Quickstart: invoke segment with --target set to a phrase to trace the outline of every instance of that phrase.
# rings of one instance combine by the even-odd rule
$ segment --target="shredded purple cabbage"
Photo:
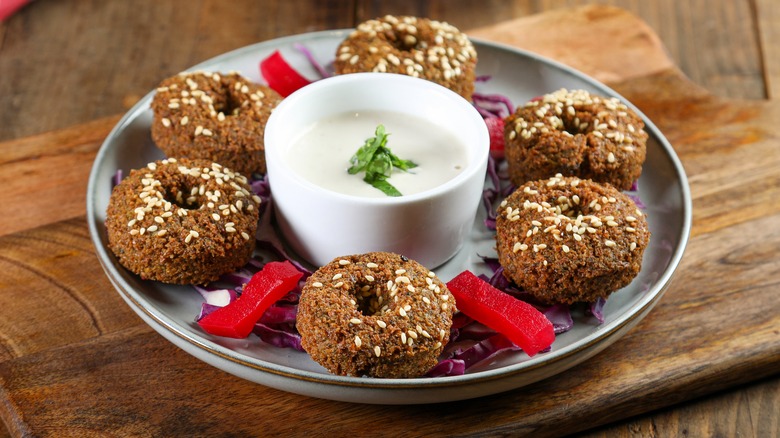
[[[505,96],[497,94],[490,94],[472,93],[472,100],[475,106],[484,117],[499,117],[503,118],[508,116],[513,113],[514,107],[509,98]]]
[[[646,206],[640,198],[638,194],[638,179],[632,183],[631,189],[630,187],[629,192],[625,194],[636,204],[638,208],[642,209],[646,209]]]
[[[293,325],[289,324],[282,324],[276,327],[261,322],[254,325],[252,332],[255,334],[263,341],[271,345],[281,348],[291,348],[300,351],[304,351],[301,345],[301,337]]]
[[[493,206],[497,200],[498,196],[501,191],[501,180],[498,174],[496,161],[492,156],[488,156],[487,175],[491,182],[493,187],[484,189],[482,196],[482,202],[486,212],[486,216],[484,223],[487,228],[492,231],[496,231],[496,210]]]
[[[604,317],[603,310],[606,303],[606,299],[602,298],[598,298],[596,302],[590,303],[588,308],[587,313],[593,316],[598,320],[600,324],[603,324],[605,320]]]
[[[296,305],[280,305],[277,301],[277,303],[268,308],[261,317],[260,322],[267,324],[272,324],[295,323],[298,309]]]
[[[293,45],[295,49],[301,52],[315,69],[319,74],[323,78],[327,78],[333,75],[317,61],[311,51],[305,46],[299,43]]]
[[[479,323],[475,323],[468,326],[482,326],[481,332],[483,335],[467,348],[451,347],[443,353],[444,358],[426,374],[429,377],[451,376],[462,375],[469,369],[474,366],[488,361],[505,352],[516,351],[521,351],[521,349],[515,345],[507,338],[503,335],[486,328]],[[451,340],[450,345],[460,340],[455,341]]]
[[[643,209],[647,208],[646,207],[646,206],[639,197],[638,195],[631,193],[627,193],[627,196],[632,199],[632,201],[636,204],[638,208]]]
[[[544,310],[543,313],[552,324],[556,335],[562,333],[569,331],[574,325],[570,310],[568,305],[564,304],[558,304],[549,307]]]
[[[222,306],[213,305],[205,302],[201,304],[201,308],[199,314],[196,316],[195,321],[199,321],[204,317],[211,313]]]
[[[473,322],[460,328],[455,338],[451,338],[451,342],[470,341],[481,341],[496,334],[496,331],[480,323],[473,321]]]
[[[117,169],[113,177],[112,178],[112,187],[116,186],[122,181],[123,177],[123,173],[122,169]]]
[[[445,359],[438,362],[426,375],[428,377],[456,376],[465,374],[466,366],[464,361],[460,359]]]
[[[475,365],[494,358],[499,354],[508,351],[518,351],[521,349],[515,345],[507,338],[501,334],[496,334],[477,343],[470,347],[461,351],[457,351],[452,358],[464,361],[466,370]]]

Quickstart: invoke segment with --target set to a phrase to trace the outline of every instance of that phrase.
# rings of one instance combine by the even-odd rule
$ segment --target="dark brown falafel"
[[[152,139],[167,156],[205,159],[219,163],[248,177],[255,173],[266,173],[264,141],[265,124],[272,110],[282,99],[280,95],[266,86],[255,84],[236,73],[217,73],[196,72],[181,74],[165,79],[158,87],[151,105],[154,115],[152,127]]]
[[[644,123],[638,115],[617,99],[597,96],[582,90],[561,90],[545,95],[520,107],[506,119],[504,134],[505,140],[505,152],[511,180],[516,186],[526,182],[551,177],[559,173],[611,184],[621,190],[628,190],[641,174],[646,155],[646,143],[648,135],[644,130]]]
[[[107,210],[106,226],[108,235],[109,247],[123,266],[143,279],[179,284],[203,284],[217,279],[220,275],[233,271],[246,263],[254,250],[260,198],[252,194],[245,177],[210,161],[167,158],[134,170],[113,189]]]
[[[436,364],[444,346],[448,341],[453,312],[456,311],[454,299],[445,285],[433,273],[416,262],[397,254],[382,252],[340,257],[319,269],[308,279],[303,289],[298,308],[297,327],[302,337],[302,345],[312,358],[331,372],[339,375],[396,378],[416,377],[423,375]]]
[[[474,88],[477,54],[475,48],[466,35],[450,24],[433,20],[408,16],[388,16],[363,22],[338,46],[334,67],[337,74],[365,72],[382,72],[402,74],[426,79],[447,87],[470,101]]]
[[[551,179],[527,182],[502,202],[497,219],[497,252],[506,277],[541,301],[547,303],[592,302],[628,285],[640,271],[643,253],[648,243],[650,234],[644,214],[629,197],[607,184],[599,184],[589,180],[557,175]]]

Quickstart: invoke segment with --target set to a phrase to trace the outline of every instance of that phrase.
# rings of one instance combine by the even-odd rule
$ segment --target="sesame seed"
[[[312,285],[314,287],[320,288],[324,286],[323,285],[321,282],[313,282]]]
[[[362,341],[360,337],[356,335],[354,341],[355,345],[359,348],[361,347],[362,343]]]
[[[250,238],[250,236],[245,232],[241,232],[241,236],[246,240],[249,240]]]
[[[376,323],[380,328],[386,328],[387,324],[383,321],[381,320],[377,320]]]
[[[569,253],[570,251],[569,247],[568,246],[564,244],[563,246],[562,244],[562,248],[565,253]]]
[[[636,247],[637,246],[635,242],[631,242],[629,246],[629,248],[632,252]]]
[[[616,245],[615,241],[609,240],[608,239],[604,241],[604,244],[608,247],[615,247]]]
[[[356,325],[361,324],[362,322],[360,319],[356,318],[351,318],[349,322]]]
[[[407,313],[406,310],[402,307],[401,306],[398,310],[399,315],[403,317],[407,317]]]
[[[374,354],[377,356],[375,357],[380,357],[381,353],[381,351],[380,346],[375,346],[374,349]]]
[[[368,262],[366,265],[367,268],[377,268],[378,266],[377,264],[372,262]]]
[[[343,274],[341,273],[336,273],[332,278],[333,282],[334,281],[341,279],[343,276]]]
[[[340,281],[336,283],[332,286],[335,288],[339,288],[343,286],[344,284],[344,282]]]
[[[607,160],[610,163],[614,163],[616,160],[615,156],[611,151],[608,155]]]

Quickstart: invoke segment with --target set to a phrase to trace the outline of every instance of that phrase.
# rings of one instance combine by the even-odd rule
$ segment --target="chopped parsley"
[[[364,181],[381,191],[388,196],[398,197],[403,195],[388,181],[394,168],[405,171],[418,166],[414,162],[400,159],[386,146],[389,134],[385,132],[385,127],[381,124],[376,127],[375,136],[366,140],[364,145],[360,147],[350,160],[351,167],[347,171],[352,175],[365,171]]]

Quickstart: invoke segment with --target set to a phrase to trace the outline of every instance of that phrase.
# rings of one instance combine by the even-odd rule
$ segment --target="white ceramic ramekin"
[[[415,260],[432,269],[442,264],[457,253],[473,224],[482,193],[489,151],[489,135],[483,119],[470,103],[452,91],[428,81],[407,76],[383,73],[358,73],[323,79],[302,88],[286,98],[276,107],[268,121],[265,132],[265,154],[277,221],[287,242],[297,254],[316,266],[324,265],[339,256],[375,251],[395,252]],[[468,158],[466,168],[454,178],[439,186],[423,192],[399,197],[371,198],[346,195],[322,188],[308,181],[290,167],[286,153],[297,135],[320,119],[350,111],[377,111],[400,112],[425,119],[457,135],[467,147]]]

